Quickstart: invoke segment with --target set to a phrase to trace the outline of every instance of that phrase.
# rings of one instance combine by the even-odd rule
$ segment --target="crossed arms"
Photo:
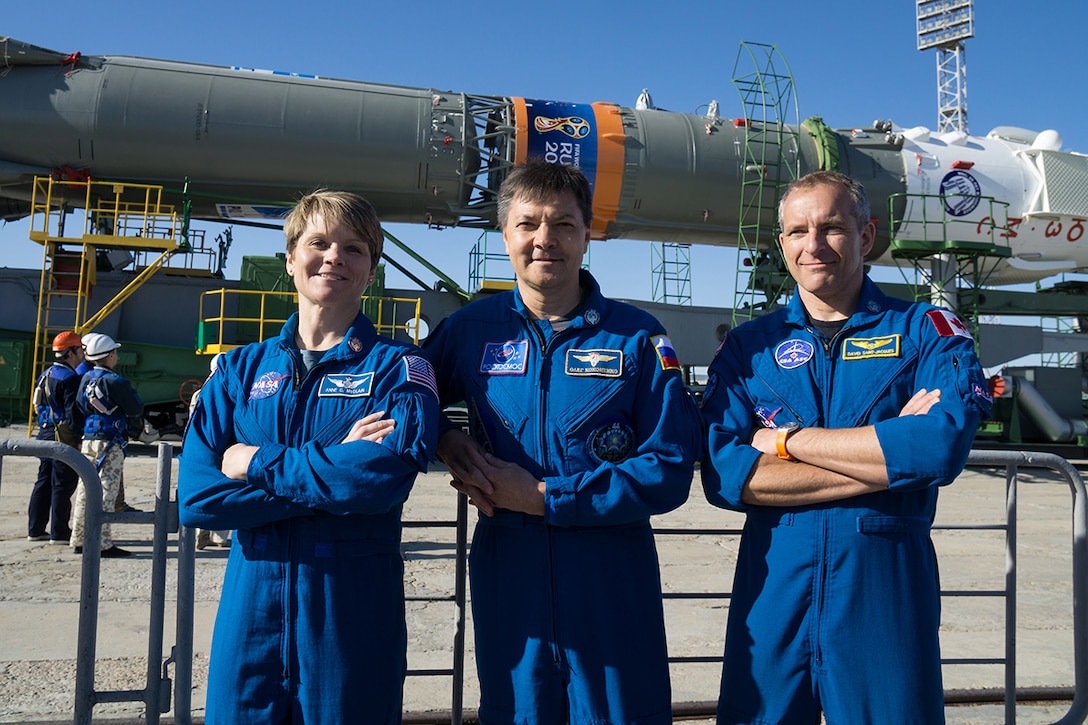
[[[789,452],[797,461],[788,461],[778,458],[776,443],[777,430],[770,428],[759,428],[753,434],[750,445],[762,453],[742,491],[741,499],[746,504],[768,506],[795,506],[830,502],[887,489],[889,484],[884,454],[877,438],[875,426],[856,428],[802,428],[789,438]],[[940,400],[941,390],[920,389],[903,407],[898,416],[925,415]]]

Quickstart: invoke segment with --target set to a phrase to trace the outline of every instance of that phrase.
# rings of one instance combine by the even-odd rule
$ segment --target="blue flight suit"
[[[72,510],[72,496],[78,485],[78,476],[75,470],[56,459],[42,457],[28,507],[28,537],[38,537],[48,534],[52,541],[62,542],[69,540],[71,535],[70,518]],[[76,400],[80,377],[68,364],[58,360],[42,373],[37,384],[45,394],[45,402],[35,410],[39,427],[36,439],[64,442],[78,449],[83,423],[83,417]]]
[[[937,563],[930,536],[939,486],[948,484],[962,471],[980,419],[992,402],[968,332],[950,312],[887,297],[866,277],[857,309],[833,340],[827,341],[808,321],[799,295],[785,308],[731,330],[711,366],[703,410],[709,438],[701,473],[706,496],[713,505],[747,513],[730,605],[718,723],[816,723],[822,708],[830,725],[862,723],[930,724],[944,721],[938,633],[940,605]],[[742,503],[741,492],[761,453],[748,444],[757,426],[776,427],[793,422],[803,427],[848,428],[874,425],[889,477],[889,489],[822,505],[763,508]],[[941,400],[926,415],[897,417],[903,405],[921,388],[942,390]]]
[[[298,313],[286,322],[279,337],[225,353],[204,387],[187,431],[180,463],[178,493],[182,525],[210,529],[236,529],[213,636],[207,700],[208,723],[343,722],[400,723],[406,652],[400,512],[417,475],[433,457],[439,413],[432,369],[415,347],[379,337],[370,321],[360,313],[342,340],[306,372],[295,340]],[[355,421],[380,410],[397,425],[381,444],[365,441],[340,444]],[[222,452],[236,442],[260,447],[249,464],[246,482],[226,478],[220,470]]]
[[[675,509],[686,500],[701,445],[701,422],[663,328],[652,316],[631,306],[604,298],[595,280],[582,271],[583,302],[566,328],[555,333],[548,322],[532,320],[517,289],[475,302],[443,321],[423,347],[435,366],[443,405],[466,402],[472,438],[497,457],[519,465],[546,483],[544,517],[497,509],[492,517],[479,516],[470,553],[471,590],[483,723],[608,723],[671,723],[671,697],[657,555],[648,517]]]

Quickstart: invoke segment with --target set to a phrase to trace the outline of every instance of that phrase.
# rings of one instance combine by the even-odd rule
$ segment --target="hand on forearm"
[[[231,479],[243,481],[247,480],[247,472],[251,460],[259,448],[240,443],[235,443],[222,454],[221,470],[224,475]]]
[[[395,420],[382,418],[386,411],[379,411],[366,416],[355,422],[345,438],[340,443],[347,443],[361,440],[365,440],[375,443],[381,443],[386,435],[390,434],[396,426]]]

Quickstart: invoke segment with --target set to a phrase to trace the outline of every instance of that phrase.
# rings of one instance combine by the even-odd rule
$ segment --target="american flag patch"
[[[413,355],[403,357],[406,368],[406,375],[407,381],[422,385],[427,388],[438,398],[437,382],[434,371],[429,361],[422,357]]]

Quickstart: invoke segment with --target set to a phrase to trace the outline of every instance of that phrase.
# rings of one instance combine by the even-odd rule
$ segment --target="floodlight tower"
[[[968,133],[966,74],[965,55],[963,41],[973,36],[973,0],[916,0],[918,50],[937,48],[938,99],[938,132],[960,131]]]

